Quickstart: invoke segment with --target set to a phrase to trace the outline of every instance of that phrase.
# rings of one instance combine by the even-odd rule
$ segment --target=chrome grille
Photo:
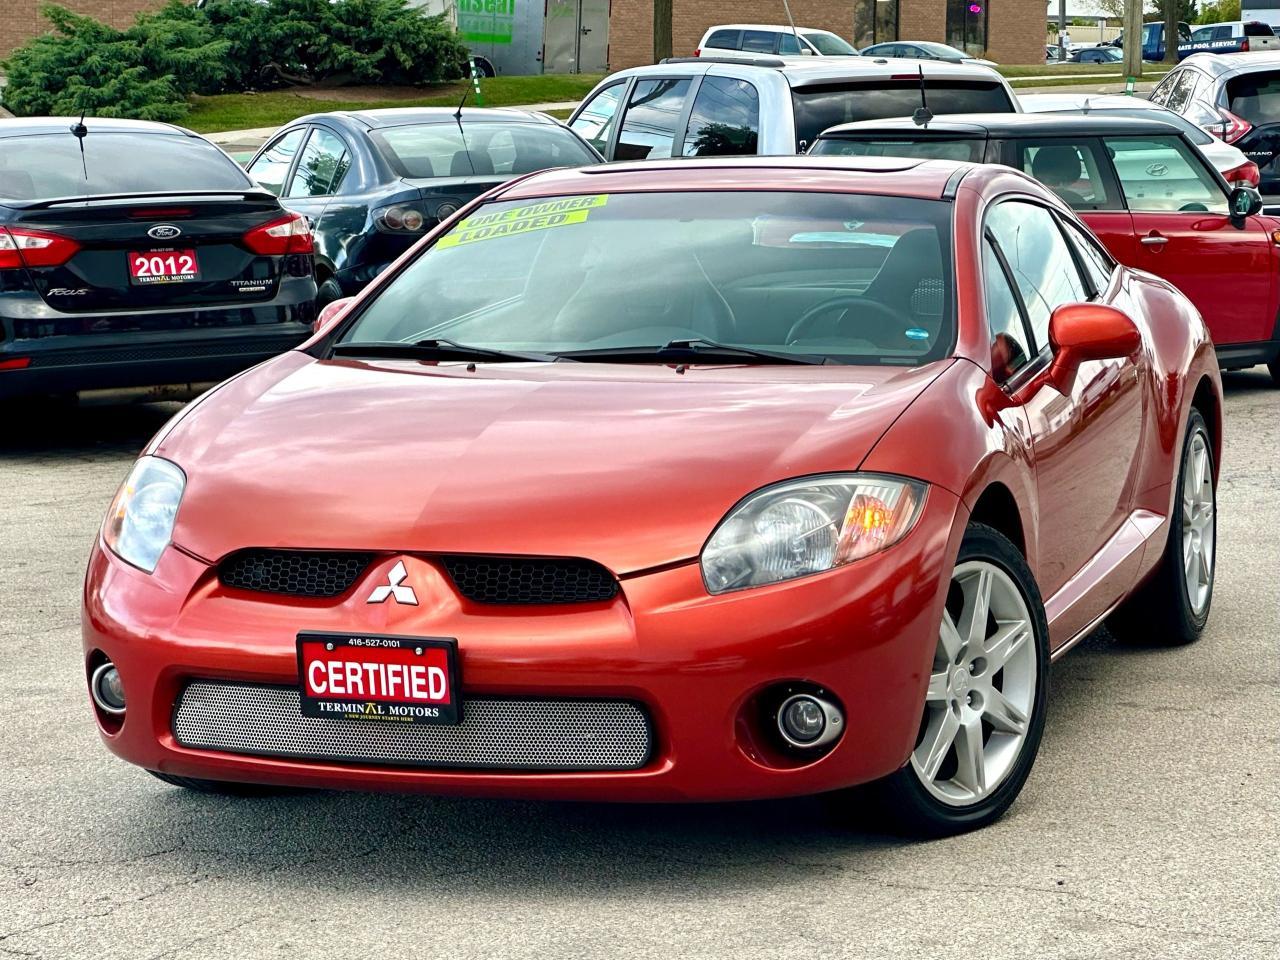
[[[623,770],[641,767],[650,755],[653,742],[647,715],[640,706],[626,701],[598,700],[467,699],[463,704],[463,723],[456,726],[411,725],[303,717],[296,687],[199,681],[184,688],[173,717],[173,733],[183,747],[235,753],[396,766],[451,768],[492,768],[522,771],[573,770]]]

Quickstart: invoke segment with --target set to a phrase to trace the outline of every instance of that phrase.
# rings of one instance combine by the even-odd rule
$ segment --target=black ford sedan
[[[181,398],[298,344],[309,334],[316,311],[311,236],[304,219],[283,209],[275,196],[258,188],[226,153],[195,133],[167,124],[125,120],[65,118],[0,119],[0,399],[37,394],[114,396],[123,399]]]
[[[509,109],[396,108],[319,114],[303,117],[277,132],[246,166],[250,177],[279,197],[286,208],[306,216],[315,236],[320,305],[357,292],[440,220],[495,185],[519,175],[553,167],[585,165],[604,162],[593,148],[563,124],[540,113]]]

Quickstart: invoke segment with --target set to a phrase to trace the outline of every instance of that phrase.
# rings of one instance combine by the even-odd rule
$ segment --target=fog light
[[[786,699],[779,708],[777,716],[778,728],[784,740],[793,747],[808,749],[824,745],[839,737],[843,724],[842,712],[834,704],[820,697],[809,694],[796,694]]]
[[[91,675],[90,682],[91,695],[96,705],[107,714],[118,715],[125,713],[125,698],[122,680],[118,671],[111,662],[107,661],[96,668]]]

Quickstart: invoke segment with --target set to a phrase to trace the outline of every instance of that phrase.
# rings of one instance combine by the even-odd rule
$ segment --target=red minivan
[[[1201,312],[1212,334],[1221,367],[1233,370],[1264,362],[1280,384],[1280,220],[1261,214],[1261,198],[1248,188],[1232,189],[1178,128],[1160,121],[1099,115],[1010,114],[995,116],[949,116],[920,125],[909,119],[853,123],[831,128],[821,135],[810,152],[815,155],[875,155],[943,158],[1005,164],[1033,175],[1067,202],[1121,263],[1162,276],[1183,292]]]

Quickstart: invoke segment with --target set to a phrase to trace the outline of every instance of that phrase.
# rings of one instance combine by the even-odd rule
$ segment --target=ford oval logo
[[[159,224],[150,228],[146,233],[155,240],[169,240],[178,237],[182,232],[179,227],[169,224]]]

